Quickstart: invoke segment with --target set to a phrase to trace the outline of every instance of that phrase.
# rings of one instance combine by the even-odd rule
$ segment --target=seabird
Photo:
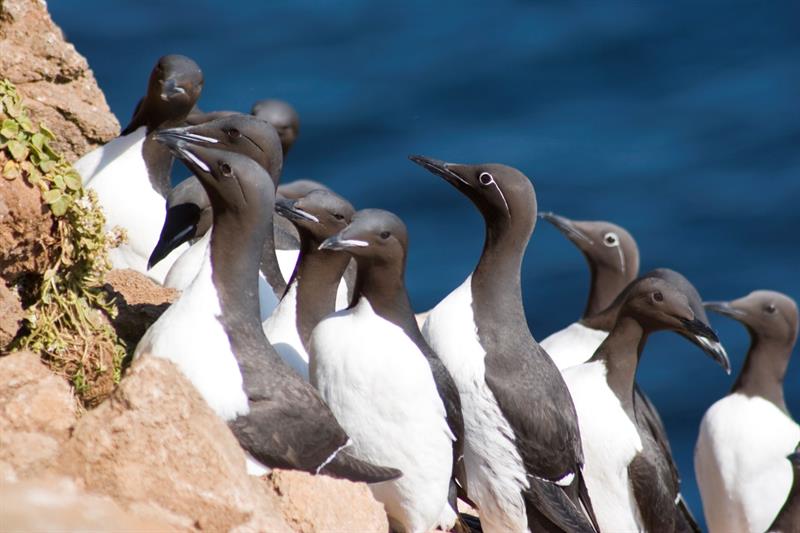
[[[792,351],[798,337],[798,309],[794,300],[781,293],[761,290],[731,302],[713,302],[706,304],[708,309],[739,321],[749,330],[751,342],[743,367],[729,394],[712,405],[703,417],[695,450],[694,463],[708,527],[711,532],[765,531],[775,518],[792,485],[792,467],[784,458],[792,452],[800,439],[800,426],[792,419],[784,400],[783,381]]]
[[[293,200],[299,199],[307,195],[311,192],[317,190],[325,190],[329,191],[332,189],[321,183],[313,180],[305,179],[300,179],[286,183],[282,183],[277,189],[276,194],[278,198],[295,199]]]
[[[243,155],[211,147],[177,135],[159,137],[189,168],[205,187],[212,202],[213,218],[210,241],[200,272],[182,294],[147,331],[136,348],[135,357],[150,355],[171,360],[187,376],[214,411],[225,420],[248,455],[248,471],[259,474],[270,468],[288,468],[337,476],[360,481],[377,482],[398,478],[400,471],[375,466],[355,458],[346,448],[351,441],[315,390],[298,376],[278,355],[264,336],[258,316],[257,278],[263,241],[271,234],[274,187],[263,166]]]
[[[367,461],[393,465],[403,471],[403,477],[393,482],[373,485],[371,489],[376,499],[384,504],[393,530],[409,532],[425,532],[438,527],[449,531],[456,523],[454,467],[462,451],[463,419],[460,415],[460,399],[454,383],[439,359],[424,340],[417,326],[404,283],[408,240],[406,227],[398,217],[386,210],[368,209],[357,212],[346,228],[320,245],[320,249],[345,251],[356,259],[358,271],[354,299],[350,308],[323,319],[311,334],[310,379],[354,441],[353,454]]]
[[[298,230],[300,241],[299,257],[285,293],[274,312],[263,323],[266,336],[278,352],[304,379],[308,381],[309,341],[313,328],[326,316],[349,305],[346,288],[340,283],[342,276],[350,261],[349,255],[318,248],[322,242],[343,230],[350,222],[355,211],[352,205],[343,198],[331,191],[319,189],[295,200],[279,199],[275,203],[276,213],[292,222]]]
[[[581,320],[546,338],[541,344],[561,370],[588,361],[596,351],[613,326],[623,301],[617,297],[626,286],[636,278],[639,268],[639,252],[635,241],[628,231],[621,227],[605,221],[576,221],[551,213],[542,213],[541,217],[551,223],[583,252],[591,272],[589,298]],[[659,470],[658,477],[665,484],[662,488],[676,504],[676,531],[699,531],[699,526],[680,492],[680,474],[672,454],[665,426],[656,408],[636,382],[634,388],[634,402],[635,420],[639,431],[649,433],[649,438],[644,440],[645,454],[652,457]],[[699,293],[683,275],[668,269],[657,269],[647,273],[644,277],[658,277],[671,283],[686,296],[697,319],[710,327]],[[688,336],[689,340],[710,353],[729,372],[729,361],[722,345],[704,337]]]
[[[800,442],[795,451],[786,458],[791,462],[793,471],[793,481],[791,489],[787,498],[777,517],[768,530],[768,533],[795,533],[800,531]]]
[[[639,269],[639,252],[635,240],[624,228],[606,221],[574,221],[547,211],[539,216],[552,224],[574,244],[583,253],[589,266],[591,277],[588,300],[581,319],[565,328],[548,336],[540,344],[551,357],[560,370],[584,362],[589,359],[608,334],[608,330],[600,330],[588,327],[584,324],[585,320],[606,309],[627,285],[637,277]]]
[[[182,290],[191,282],[202,264],[203,248],[208,246],[208,238],[197,238],[207,234],[211,208],[208,196],[196,177],[191,176],[178,185],[167,200],[167,212],[160,238],[149,259],[149,265],[154,265],[177,246],[191,239],[198,239],[174,264],[165,278],[165,286]],[[273,127],[264,121],[248,115],[232,114],[212,121],[191,126],[162,130],[158,135],[159,139],[170,137],[243,154],[256,161],[266,170],[274,189],[281,174],[283,161],[279,138]],[[271,234],[264,242],[259,276],[260,282],[261,315],[264,319],[271,314],[285,289],[285,283]]]
[[[584,471],[601,531],[690,531],[696,527],[679,504],[675,479],[669,468],[663,464],[666,455],[670,461],[669,451],[663,449],[647,426],[643,427],[636,404],[638,397],[634,394],[635,374],[649,333],[662,330],[672,330],[690,337],[702,337],[718,343],[716,335],[707,324],[697,318],[685,293],[678,287],[659,277],[650,276],[635,281],[617,298],[614,325],[609,334],[589,361],[563,370],[563,374],[577,409],[586,461]],[[708,355],[717,359],[716,351],[709,350]]]
[[[278,132],[282,142],[284,156],[287,154],[295,142],[299,134],[300,124],[299,117],[295,109],[287,102],[277,99],[265,99],[256,102],[252,107],[251,114],[270,123]]]
[[[411,160],[444,179],[468,197],[483,215],[486,227],[484,250],[475,270],[462,285],[451,293],[431,311],[423,328],[425,338],[452,375],[460,393],[466,429],[465,457],[468,497],[479,506],[482,527],[488,531],[594,531],[593,513],[581,470],[583,459],[577,416],[566,386],[552,360],[536,342],[528,329],[521,297],[521,265],[524,252],[536,223],[536,196],[530,180],[515,168],[496,164],[466,165],[449,163],[413,155]]]
[[[147,271],[147,258],[158,240],[158,235],[164,220],[163,202],[170,189],[170,174],[173,158],[168,150],[155,141],[154,137],[159,130],[180,124],[199,98],[203,83],[203,73],[194,61],[182,55],[169,55],[161,57],[150,75],[146,96],[140,100],[130,124],[122,131],[119,137],[87,154],[74,163],[75,169],[80,173],[87,188],[95,191],[106,218],[106,230],[118,227],[126,231],[127,241],[108,253],[114,268],[130,268],[147,275],[158,282],[162,282],[171,264],[181,252],[176,252],[156,269]]]

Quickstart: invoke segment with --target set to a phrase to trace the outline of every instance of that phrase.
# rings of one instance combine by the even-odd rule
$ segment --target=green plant
[[[28,309],[22,334],[13,341],[12,349],[26,348],[41,353],[43,359],[54,371],[67,377],[73,385],[75,393],[85,405],[92,406],[109,394],[120,378],[126,348],[106,319],[116,317],[116,307],[102,287],[104,274],[110,269],[107,251],[123,239],[124,235],[107,235],[104,230],[105,220],[94,193],[83,188],[81,177],[50,144],[56,136],[43,125],[34,127],[15,87],[4,79],[0,84],[0,158],[3,179],[8,180],[23,179],[41,191],[42,200],[50,209],[53,219],[53,235],[57,245],[47,248],[46,267],[40,274],[34,302]]]

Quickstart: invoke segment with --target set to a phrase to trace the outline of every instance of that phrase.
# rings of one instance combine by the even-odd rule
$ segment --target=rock
[[[161,286],[142,274],[132,270],[113,270],[106,275],[106,288],[116,300],[118,311],[118,317],[111,322],[118,334],[126,343],[129,347],[134,348],[145,332],[180,294],[177,290]]]
[[[216,416],[175,366],[166,360],[146,357],[135,361],[111,398],[81,418],[58,460],[57,471],[78,479],[87,490],[110,496],[126,509],[146,508],[177,527],[185,528],[189,523],[201,529],[226,531],[234,529],[251,530],[286,531],[276,496],[259,487],[258,480],[246,474],[244,453],[233,435],[222,420]]]
[[[109,498],[83,493],[69,479],[49,479],[17,483],[0,483],[0,522],[4,531],[103,531],[112,528],[121,531],[167,531],[171,529],[167,524],[152,519],[138,517],[124,511]]]
[[[0,479],[7,480],[30,477],[49,468],[58,455],[62,446],[68,439],[77,417],[77,407],[69,386],[65,380],[53,374],[40,360],[38,356],[30,352],[17,352],[0,358]]]
[[[313,476],[304,472],[275,470],[263,479],[268,487],[280,496],[280,507],[284,520],[296,531],[304,533],[313,533],[331,531],[352,531],[384,533],[388,531],[388,521],[383,506],[373,498],[370,489],[363,483],[355,483],[345,480],[334,479],[326,476]]]
[[[0,179],[0,239],[0,278],[10,284],[17,283],[25,273],[43,271],[47,259],[46,251],[57,242],[52,236],[53,220],[49,212],[43,206],[39,189],[31,186],[25,180],[18,178],[11,181]],[[6,162],[4,154],[0,150],[0,169]]]
[[[87,62],[75,49],[73,45],[65,41],[62,32],[53,22],[47,10],[46,3],[39,0],[3,0],[0,4],[0,78],[7,78],[18,87],[35,123],[44,122],[59,138],[54,147],[63,153],[68,160],[73,160],[118,135],[120,124],[111,112]]]
[[[16,290],[11,289],[0,279],[0,351],[14,338],[21,324],[24,314],[19,295]]]

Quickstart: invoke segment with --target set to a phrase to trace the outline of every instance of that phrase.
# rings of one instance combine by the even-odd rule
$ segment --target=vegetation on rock
[[[126,348],[106,319],[116,315],[116,307],[102,288],[104,274],[111,268],[107,253],[110,248],[117,245],[124,235],[106,235],[104,228],[105,220],[94,193],[83,188],[81,177],[62,156],[49,145],[56,137],[44,125],[34,126],[14,86],[6,80],[0,80],[0,172],[4,180],[23,179],[41,191],[42,200],[52,214],[55,245],[47,247],[46,268],[40,271],[33,304],[29,307],[22,330],[9,348],[14,349],[26,348],[39,353],[50,368],[69,379],[79,399],[87,406],[95,405],[108,395],[119,381]]]

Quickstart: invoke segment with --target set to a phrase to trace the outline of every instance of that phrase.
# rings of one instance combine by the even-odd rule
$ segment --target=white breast
[[[78,166],[87,187],[95,191],[106,218],[106,230],[118,227],[126,230],[129,241],[110,251],[109,256],[114,268],[130,268],[142,273],[162,284],[172,264],[186,248],[185,244],[175,250],[151,270],[147,270],[147,261],[158,240],[165,217],[165,200],[152,186],[142,154],[142,148],[146,134],[146,127],[141,127],[127,136],[118,138],[84,157]]]
[[[539,344],[547,352],[560,370],[586,362],[590,359],[608,335],[608,332],[589,328],[577,322],[567,327],[550,335]]]
[[[572,396],[578,417],[585,462],[583,472],[593,506],[601,531],[644,531],[641,516],[632,491],[628,474],[628,466],[637,454],[642,451],[642,442],[635,425],[627,415],[615,394],[608,386],[606,379],[606,365],[599,361],[578,365],[564,370],[563,376]]]
[[[371,462],[401,469],[404,475],[399,480],[371,485],[374,496],[384,504],[391,521],[409,532],[423,532],[435,528],[446,504],[452,464],[452,434],[447,426],[444,406],[439,396],[427,361],[417,347],[400,328],[376,315],[367,300],[363,297],[355,308],[337,313],[323,320],[312,332],[310,378],[353,442],[352,452],[360,458]]]
[[[299,254],[299,250],[295,249],[290,249],[280,250],[276,249],[276,255],[279,268],[284,280],[288,281],[291,277],[295,268]]]
[[[527,531],[527,521],[524,502],[521,492],[529,486],[523,463],[514,443],[515,437],[485,381],[485,352],[479,342],[472,309],[471,276],[431,311],[423,328],[423,334],[430,345],[439,356],[452,376],[460,393],[465,426],[465,449],[464,456],[468,481],[468,494],[480,508],[483,527],[488,531]]]
[[[264,334],[279,354],[304,380],[308,381],[308,364],[309,356],[303,345],[298,332],[296,319],[297,295],[297,283],[292,283],[289,287],[287,292],[269,318],[263,322]]]
[[[786,456],[794,451],[800,438],[800,426],[770,402],[760,397],[749,397],[735,392],[714,403],[703,416],[695,452],[695,469],[709,531],[713,533],[762,532],[769,527],[786,499],[792,483],[792,468]]]
[[[217,317],[221,314],[218,296],[211,278],[211,267],[209,257],[206,252],[204,263],[198,275],[176,302],[171,305],[145,333],[136,348],[134,357],[150,355],[167,359],[175,363],[193,384],[213,410],[226,421],[249,412],[248,400],[243,390],[242,376],[227,335]]]

